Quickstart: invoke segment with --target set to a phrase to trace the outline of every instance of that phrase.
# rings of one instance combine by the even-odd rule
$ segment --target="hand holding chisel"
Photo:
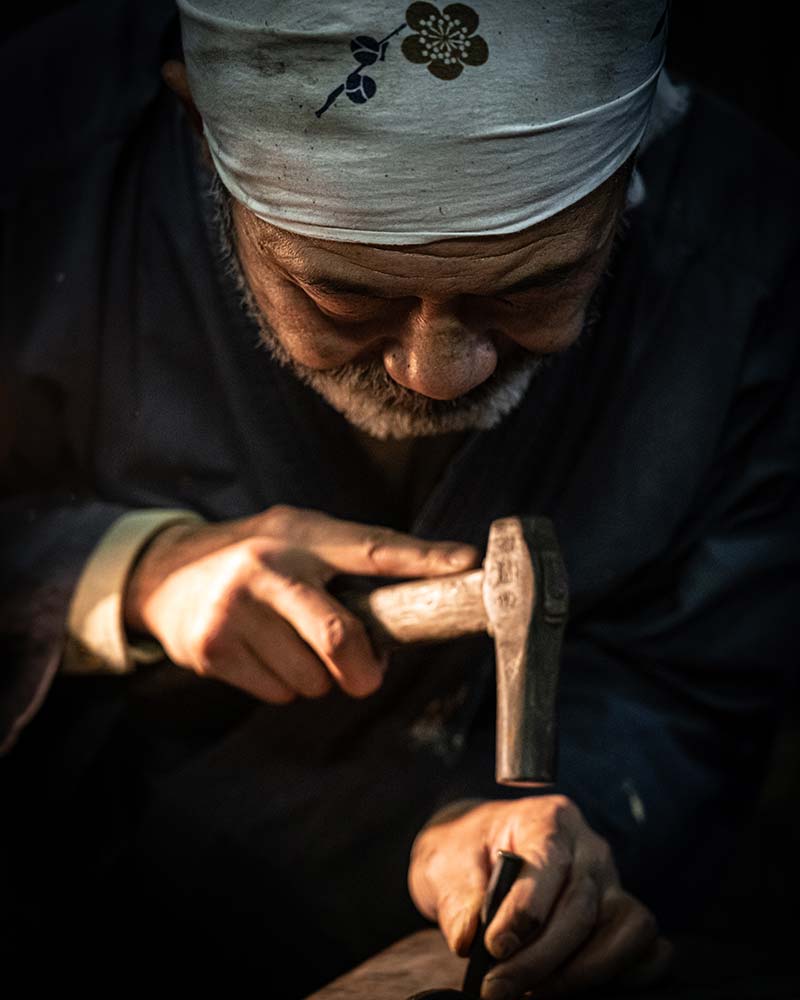
[[[496,861],[491,874],[481,910],[479,922],[471,948],[468,964],[461,991],[450,989],[440,989],[428,990],[414,995],[408,1000],[456,1000],[461,997],[465,1000],[479,1000],[483,980],[487,972],[497,963],[486,948],[484,941],[485,932],[495,916],[524,864],[524,859],[511,851],[498,850]]]

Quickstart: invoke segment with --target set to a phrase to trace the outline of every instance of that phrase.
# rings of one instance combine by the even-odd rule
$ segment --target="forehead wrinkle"
[[[489,260],[517,253],[535,252],[541,248],[547,248],[552,241],[578,239],[584,246],[587,236],[591,236],[606,223],[604,218],[594,223],[588,235],[570,226],[566,219],[559,220],[564,228],[540,231],[547,223],[540,223],[526,231],[498,236],[471,238],[461,237],[424,244],[396,246],[339,243],[332,241],[314,241],[316,245],[311,248],[331,253],[337,256],[346,256],[355,262],[366,256],[389,259],[454,260],[462,261],[469,257]]]
[[[378,281],[432,280],[446,285],[458,280],[485,281],[494,286],[535,275],[536,271],[566,265],[599,249],[615,230],[619,214],[619,200],[607,189],[607,196],[577,204],[523,232],[499,237],[455,238],[427,244],[396,246],[354,244],[299,236],[265,222],[240,205],[247,217],[246,229],[253,233],[258,248],[291,279],[322,282],[326,279],[365,286]],[[424,273],[438,264],[445,267],[448,260],[459,265],[455,271]],[[464,275],[465,260],[474,263],[475,273]],[[491,274],[481,273],[483,263],[491,263]],[[333,272],[327,260],[334,259]],[[414,273],[418,267],[423,273]]]
[[[422,276],[414,273],[412,268],[408,268],[401,274],[390,272],[375,268],[357,267],[349,268],[344,272],[337,269],[334,273],[329,269],[320,269],[312,267],[303,267],[297,275],[297,279],[310,285],[340,282],[345,285],[362,286],[365,291],[370,290],[377,292],[383,290],[380,285],[381,279],[387,279],[394,288],[398,282],[431,282],[431,275]],[[440,273],[435,275],[435,280],[442,288],[464,279],[462,270],[449,273]],[[377,278],[378,284],[373,289]]]
[[[541,239],[534,247],[526,246],[498,251],[492,255],[474,256],[466,274],[463,258],[442,257],[437,259],[446,270],[437,269],[435,273],[430,273],[430,258],[419,269],[414,266],[420,263],[418,255],[403,252],[378,255],[381,262],[353,260],[344,247],[314,248],[322,252],[294,255],[291,269],[283,268],[289,277],[310,285],[340,282],[362,287],[365,291],[377,282],[376,292],[382,291],[381,282],[386,281],[395,289],[398,282],[436,282],[441,290],[467,282],[474,286],[496,288],[552,269],[570,265],[589,256],[599,248],[592,241],[567,239],[575,234],[560,233]],[[456,268],[446,267],[447,263],[458,264]]]
[[[443,288],[455,282],[464,282],[464,266],[453,267],[450,258],[443,258],[441,262],[445,270],[437,269],[436,273],[419,273],[429,271],[429,267],[415,267],[415,257],[396,256],[392,262],[386,261],[382,267],[374,263],[354,262],[345,255],[333,254],[338,262],[334,265],[327,261],[324,253],[320,261],[306,259],[300,266],[298,276],[302,281],[303,276],[310,284],[327,280],[370,286],[377,281],[379,285],[383,281],[394,287],[399,282],[427,283],[434,281]],[[497,274],[501,277],[514,269],[514,265],[508,265],[485,277],[490,278]],[[397,269],[387,269],[388,263],[394,263]],[[476,259],[476,270],[480,271],[480,260]],[[472,276],[472,280],[477,279],[477,274]]]

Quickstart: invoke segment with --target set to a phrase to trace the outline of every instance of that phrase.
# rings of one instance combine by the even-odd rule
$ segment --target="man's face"
[[[275,357],[321,394],[354,425],[378,438],[419,436],[494,426],[521,401],[533,375],[549,356],[572,345],[584,327],[587,310],[607,264],[624,201],[630,171],[628,165],[577,204],[520,233],[496,237],[458,238],[412,246],[390,247],[327,241],[291,234],[261,220],[240,203],[228,197],[230,232],[250,303],[264,341]]]

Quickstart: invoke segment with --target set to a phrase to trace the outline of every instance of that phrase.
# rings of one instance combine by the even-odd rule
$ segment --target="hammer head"
[[[497,696],[497,782],[510,785],[535,785],[554,781],[556,748],[556,699],[561,639],[567,615],[567,577],[551,522],[544,517],[509,517],[492,522],[483,569],[389,585],[363,592],[334,590],[336,597],[362,619],[376,648],[390,649],[406,643],[435,642],[486,630],[494,637],[496,650]]]
[[[568,592],[566,572],[551,521],[540,517],[509,517],[492,522],[484,564],[483,601],[496,651],[497,711],[496,781],[504,785],[527,786],[551,783],[556,775],[556,698],[560,660],[560,647],[568,609]]]

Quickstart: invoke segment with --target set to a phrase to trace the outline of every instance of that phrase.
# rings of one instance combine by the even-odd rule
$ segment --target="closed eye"
[[[534,290],[556,288],[561,286],[578,275],[585,265],[586,260],[575,261],[531,276],[495,292],[494,296],[504,300],[511,296],[517,295]]]
[[[546,289],[558,287],[577,275],[594,255],[590,254],[576,260],[557,265],[524,278],[519,281],[487,293],[477,293],[481,297],[489,297],[502,299],[537,289]],[[310,294],[344,298],[350,306],[358,304],[365,305],[376,300],[388,301],[415,297],[384,295],[372,287],[347,282],[323,276],[309,276],[294,280]],[[466,291],[467,296],[476,293]]]

